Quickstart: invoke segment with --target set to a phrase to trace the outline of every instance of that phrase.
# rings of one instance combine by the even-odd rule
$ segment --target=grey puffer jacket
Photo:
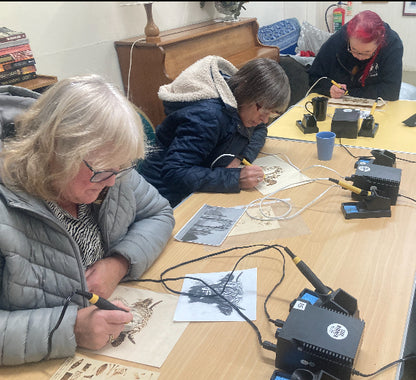
[[[75,242],[54,216],[43,201],[23,193],[11,191],[3,185],[0,178],[0,340],[1,354],[0,365],[15,365],[43,360],[48,354],[48,336],[58,321],[65,300],[76,289],[86,290],[86,282],[79,249]],[[130,262],[129,272],[123,281],[138,279],[151,265],[161,253],[170,237],[174,224],[173,212],[167,200],[160,196],[157,190],[143,179],[136,171],[120,179],[109,190],[101,205],[94,205],[94,214],[102,233],[105,246],[105,255],[120,254]],[[87,306],[87,302],[79,296],[74,296],[59,327],[53,335],[50,358],[73,356],[76,348],[74,329],[78,308]]]

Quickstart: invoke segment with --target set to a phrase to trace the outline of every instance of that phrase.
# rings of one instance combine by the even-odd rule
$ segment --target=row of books
[[[12,85],[24,81],[36,78],[36,64],[26,33],[12,30],[6,27],[0,27],[0,85]]]

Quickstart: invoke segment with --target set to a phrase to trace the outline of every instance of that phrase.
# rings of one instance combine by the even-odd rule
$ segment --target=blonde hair
[[[38,98],[32,106],[15,120],[16,136],[5,141],[3,149],[0,153],[1,162],[0,173],[5,184],[46,200],[57,200],[68,182],[77,174],[83,159],[88,155],[94,155],[94,165],[98,168],[112,168],[143,157],[145,153],[145,146],[142,122],[134,107],[116,87],[97,75],[89,75],[70,78],[59,81]]]

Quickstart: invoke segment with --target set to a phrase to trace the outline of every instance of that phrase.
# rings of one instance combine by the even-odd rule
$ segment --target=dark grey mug
[[[326,118],[327,111],[328,99],[327,97],[313,97],[312,100],[305,103],[305,109],[310,113],[316,118],[316,121],[324,121]],[[307,108],[309,104],[312,104],[313,111]]]

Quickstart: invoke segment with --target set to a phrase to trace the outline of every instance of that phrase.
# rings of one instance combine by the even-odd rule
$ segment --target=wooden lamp
[[[144,5],[147,17],[147,23],[144,30],[145,31],[146,39],[147,42],[160,42],[159,29],[157,26],[154,22],[152,12],[152,7],[153,3],[151,2],[145,2]]]

